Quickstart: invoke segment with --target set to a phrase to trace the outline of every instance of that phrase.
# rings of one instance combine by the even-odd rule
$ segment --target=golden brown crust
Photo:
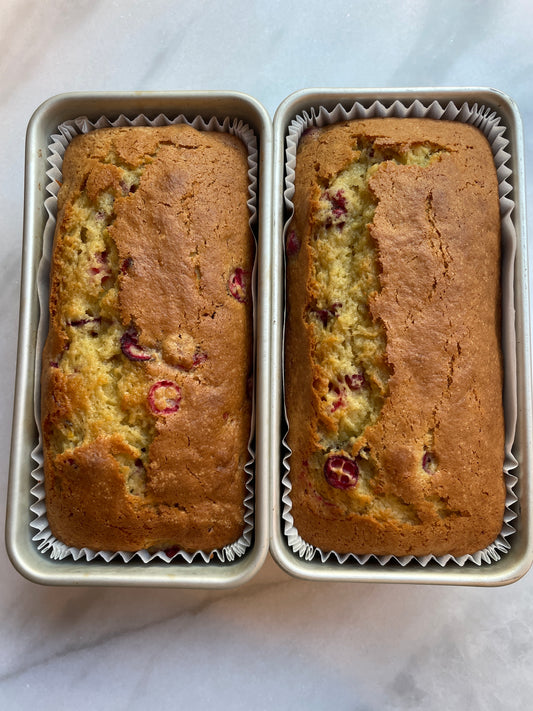
[[[505,498],[503,474],[504,439],[500,337],[500,244],[498,186],[492,155],[486,139],[474,128],[459,123],[411,119],[376,119],[339,124],[320,130],[313,129],[301,140],[297,158],[294,230],[299,249],[287,257],[288,321],[286,336],[286,394],[289,422],[292,515],[301,538],[323,549],[343,552],[406,555],[474,553],[491,543],[501,530]],[[335,446],[326,451],[317,434],[321,421],[326,429],[334,427],[334,417],[326,405],[327,381],[317,356],[317,340],[308,315],[318,291],[311,267],[323,227],[321,200],[333,181],[358,159],[364,145],[368,155],[381,150],[385,157],[369,179],[368,188],[377,206],[369,229],[379,268],[379,291],[369,294],[368,307],[372,321],[384,329],[389,377],[377,418],[351,439],[349,452],[344,441],[341,453],[359,464],[360,478],[356,488],[337,489],[325,481],[323,465]],[[420,144],[431,149],[426,164],[402,164],[403,156]]]
[[[226,134],[200,132],[182,125],[159,128],[143,127],[98,130],[74,139],[65,153],[51,272],[50,329],[43,356],[42,407],[47,515],[53,534],[66,545],[102,550],[132,550],[176,547],[189,551],[218,549],[239,539],[244,526],[245,471],[251,414],[249,387],[252,347],[251,276],[254,243],[249,226],[247,153],[241,141]]]

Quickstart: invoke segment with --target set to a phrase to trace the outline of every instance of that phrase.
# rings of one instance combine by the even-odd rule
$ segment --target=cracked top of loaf
[[[65,154],[51,269],[50,328],[43,356],[42,385],[42,413],[47,516],[54,536],[68,545],[98,550],[181,549],[189,551],[218,549],[239,539],[244,525],[245,467],[250,426],[250,389],[252,346],[251,278],[254,247],[249,225],[247,152],[241,141],[225,133],[201,132],[183,124],[164,127],[105,128],[74,138]]]
[[[446,554],[461,555],[481,550],[496,538],[502,526],[505,497],[503,469],[504,433],[500,339],[500,216],[496,172],[489,144],[477,129],[457,122],[389,118],[355,121],[307,130],[300,142],[297,155],[293,220],[287,238],[286,402],[289,422],[292,516],[302,539],[326,551],[403,555]]]

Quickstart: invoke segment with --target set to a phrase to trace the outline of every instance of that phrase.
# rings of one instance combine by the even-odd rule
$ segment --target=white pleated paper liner
[[[343,564],[352,561],[362,565],[370,561],[376,562],[383,566],[393,562],[404,566],[412,562],[425,566],[432,561],[442,566],[453,564],[463,566],[467,563],[480,565],[498,561],[510,548],[509,538],[516,530],[510,523],[518,516],[513,509],[517,499],[514,489],[518,478],[510,472],[518,465],[512,451],[517,421],[516,344],[514,300],[514,264],[517,241],[516,231],[511,217],[515,202],[509,197],[512,187],[508,180],[512,172],[507,164],[510,157],[508,150],[509,142],[505,137],[506,129],[500,116],[492,109],[477,104],[456,106],[452,101],[442,105],[436,100],[426,106],[417,99],[408,104],[398,101],[387,107],[377,100],[367,107],[357,101],[348,109],[339,103],[330,112],[323,107],[310,107],[292,120],[286,136],[285,203],[288,216],[284,225],[283,244],[286,244],[286,234],[293,215],[294,184],[297,146],[302,134],[311,127],[320,127],[349,120],[379,117],[398,117],[427,118],[456,121],[475,125],[486,136],[491,146],[497,171],[499,190],[501,219],[502,261],[502,348],[504,359],[504,388],[505,444],[504,472],[506,487],[506,503],[502,529],[496,540],[486,548],[473,554],[456,557],[449,555],[406,556],[341,554],[334,551],[324,551],[305,541],[299,534],[291,514],[290,449],[287,444],[288,418],[285,410],[285,435],[282,441],[282,517],[285,537],[292,551],[307,562],[318,556],[323,563],[331,559]]]
[[[36,374],[41,372],[41,356],[48,329],[49,272],[57,210],[57,197],[62,179],[62,164],[65,151],[71,140],[77,135],[100,128],[130,126],[164,126],[174,124],[187,124],[198,130],[229,133],[241,139],[247,148],[248,164],[250,227],[256,223],[257,211],[258,156],[257,138],[253,130],[241,120],[228,118],[221,121],[214,117],[207,120],[200,116],[189,122],[183,115],[171,119],[161,113],[153,121],[141,114],[132,120],[123,115],[112,122],[103,115],[94,123],[84,116],[62,123],[50,138],[48,161],[51,167],[47,172],[49,180],[46,188],[50,196],[44,201],[48,216],[43,235],[43,252],[38,271],[37,282],[40,311],[37,338]],[[37,531],[32,540],[36,542],[38,549],[52,559],[59,560],[70,557],[76,560],[102,560],[109,562],[118,557],[127,563],[135,559],[146,563],[154,561],[191,563],[195,561],[229,563],[244,555],[252,544],[254,523],[255,413],[255,403],[252,404],[252,426],[248,446],[250,458],[245,466],[246,480],[244,527],[241,537],[235,542],[220,549],[190,553],[179,550],[168,554],[163,551],[152,552],[144,550],[134,552],[116,551],[95,551],[88,548],[76,548],[65,545],[52,534],[47,521],[44,481],[42,440],[40,417],[40,378],[36,378],[34,397],[34,413],[40,440],[31,455],[37,465],[31,473],[36,483],[31,490],[36,501],[29,507],[35,517],[29,525]],[[255,333],[256,276],[257,258],[254,264],[252,279],[252,291]]]

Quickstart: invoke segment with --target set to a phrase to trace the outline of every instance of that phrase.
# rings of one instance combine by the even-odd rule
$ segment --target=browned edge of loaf
[[[249,286],[255,249],[249,223],[247,150],[241,141],[228,134],[198,131],[184,124],[164,127],[135,127],[102,129],[74,138],[65,153],[51,268],[50,327],[43,355],[41,400],[47,518],[53,535],[67,545],[97,550],[132,551],[150,548],[191,551],[219,549],[238,540],[244,527],[245,470],[251,413],[252,341],[252,310],[250,290],[238,301],[231,292],[228,284],[236,268],[243,269]],[[91,397],[80,373],[63,373],[60,362],[70,343],[64,310],[76,287],[64,274],[64,257],[77,248],[69,236],[78,220],[73,205],[82,194],[94,205],[104,191],[115,197],[107,232],[117,251],[114,278],[119,292],[111,309],[121,333],[134,325],[140,346],[153,355],[150,361],[133,364],[141,375],[140,385],[131,393],[122,393],[116,417],[122,417],[133,405],[154,435],[145,458],[145,490],[139,495],[126,490],[124,462],[131,466],[132,449],[107,423],[92,422],[82,434],[83,442],[63,452],[53,450],[60,429],[72,419],[91,422]],[[181,399],[177,412],[154,415],[147,402],[150,384],[169,379],[180,387]],[[169,344],[183,333],[202,356],[194,366],[170,354]],[[144,166],[136,191],[124,189],[120,171]],[[131,368],[119,346],[115,359],[119,374],[122,360]]]
[[[292,229],[301,245],[297,255],[287,256],[287,317],[285,363],[286,399],[289,427],[291,497],[293,522],[303,540],[327,552],[383,555],[472,554],[493,542],[501,530],[505,505],[504,460],[504,421],[502,399],[502,360],[500,348],[500,220],[497,177],[490,146],[480,131],[466,124],[436,120],[387,118],[351,121],[306,132],[298,147]],[[370,230],[377,250],[380,272],[380,290],[370,298],[369,308],[373,319],[383,323],[387,340],[386,356],[390,372],[389,391],[377,421],[360,435],[350,455],[356,458],[362,446],[370,448],[374,475],[372,481],[375,500],[385,497],[408,508],[414,520],[405,524],[386,509],[377,515],[354,511],[352,493],[329,487],[321,471],[310,471],[309,461],[321,451],[315,434],[327,385],[313,361],[314,341],[305,317],[312,304],[314,286],[310,281],[310,245],[319,226],[316,213],[321,191],[356,157],[358,140],[399,150],[426,143],[443,150],[439,158],[426,167],[384,164],[369,184],[378,204]],[[430,428],[434,434],[433,448],[438,461],[437,471],[428,476],[422,469],[423,441]]]

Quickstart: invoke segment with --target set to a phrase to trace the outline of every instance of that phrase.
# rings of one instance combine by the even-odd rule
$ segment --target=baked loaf
[[[503,469],[504,435],[500,341],[500,223],[497,178],[489,144],[478,129],[456,122],[389,118],[347,122],[309,131],[301,138],[297,155],[293,219],[287,238],[286,400],[289,424],[291,499],[295,527],[304,540],[328,552],[387,555],[466,554],[481,550],[496,538],[502,526],[505,497]]]
[[[244,529],[245,466],[251,418],[250,393],[252,342],[251,282],[254,242],[249,226],[247,150],[240,140],[224,133],[200,132],[184,124],[164,127],[136,127],[101,129],[73,139],[65,154],[51,269],[50,326],[43,356],[42,383],[42,422],[47,516],[53,534],[65,544],[97,550],[181,549],[187,551],[216,549],[236,541]]]

